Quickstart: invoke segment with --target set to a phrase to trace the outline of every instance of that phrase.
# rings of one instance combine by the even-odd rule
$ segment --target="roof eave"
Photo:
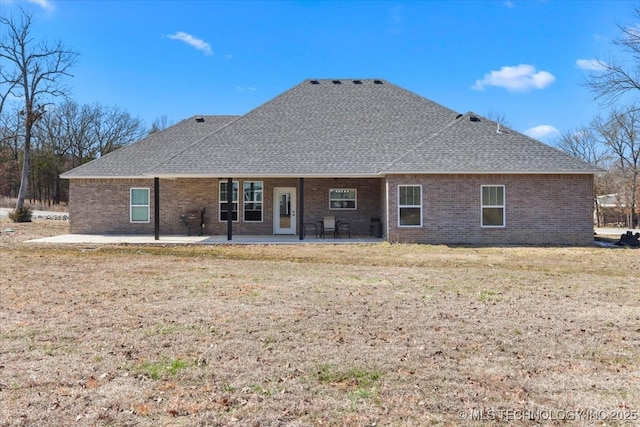
[[[218,179],[222,177],[228,177],[244,179],[247,178],[319,178],[379,178],[381,174],[375,173],[285,173],[263,173],[259,172],[251,173],[235,173],[227,171],[221,171],[214,173],[205,173],[201,174],[187,173],[164,173],[152,174],[154,173],[145,174],[144,178],[151,178],[156,177],[164,179],[206,178],[214,178]]]
[[[124,175],[120,176],[120,175],[116,176],[110,175],[69,175],[63,174],[59,178],[66,179],[70,179],[68,180],[75,179],[146,179],[150,178],[149,176],[135,175]]]
[[[107,175],[73,175],[71,176],[63,174],[60,177],[64,179],[142,179],[159,178],[163,179],[212,178],[218,179],[222,177],[228,177],[244,179],[247,178],[306,178],[379,178],[386,175],[450,175],[454,174],[475,175],[503,174],[514,175],[540,174],[547,175],[564,175],[568,174],[577,175],[593,175],[605,172],[601,170],[532,170],[528,171],[518,170],[386,170],[376,173],[289,173],[285,174],[277,173],[235,173],[226,171],[222,171],[217,173],[204,173],[200,174],[190,173],[163,173],[153,174],[113,176]]]
[[[489,175],[494,174],[517,175],[527,175],[532,174],[541,175],[564,175],[568,174],[585,175],[593,175],[603,173],[599,170],[386,170],[381,174],[385,175],[416,174],[425,175],[429,174],[436,175],[456,175],[460,174],[469,175]]]

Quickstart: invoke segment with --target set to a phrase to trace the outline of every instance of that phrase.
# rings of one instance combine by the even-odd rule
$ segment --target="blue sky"
[[[107,106],[117,106],[142,119],[147,126],[163,115],[172,123],[197,114],[244,114],[307,78],[382,78],[462,113],[473,111],[484,116],[491,113],[506,117],[511,127],[549,143],[561,132],[569,132],[589,123],[600,110],[589,91],[580,84],[592,60],[614,53],[611,41],[620,35],[617,25],[635,25],[632,1],[214,1],[0,0],[0,14],[7,15],[17,12],[19,6],[34,12],[33,36],[53,41],[59,40],[81,54],[66,83],[72,88],[72,99],[82,104],[100,103]]]

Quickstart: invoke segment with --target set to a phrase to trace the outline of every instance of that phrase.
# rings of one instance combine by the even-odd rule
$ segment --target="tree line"
[[[48,204],[57,204],[68,201],[68,182],[59,178],[62,173],[138,140],[148,134],[142,121],[117,107],[104,106],[100,104],[80,105],[74,101],[68,100],[58,105],[49,105],[32,127],[30,146],[30,162],[27,192],[27,200]],[[24,161],[25,146],[24,129],[25,115],[16,110],[0,114],[0,194],[13,198],[18,198]]]
[[[617,25],[621,35],[612,41],[613,52],[605,59],[595,60],[595,66],[585,77],[583,85],[590,90],[602,111],[586,125],[576,130],[563,132],[556,146],[568,153],[603,169],[603,173],[595,178],[595,195],[611,195],[617,206],[613,211],[614,215],[608,219],[596,202],[595,208],[599,225],[604,225],[608,222],[616,222],[631,228],[637,228],[640,214],[638,203],[640,199],[640,34],[637,24],[627,26]],[[633,18],[640,21],[640,8],[634,7]]]
[[[596,222],[598,226],[618,225],[636,228],[638,224],[638,200],[640,200],[640,108],[633,103],[624,107],[613,108],[608,114],[597,116],[587,125],[575,130],[564,132],[557,143],[558,148],[576,157],[586,161],[602,169],[602,173],[595,176],[594,185]],[[597,201],[597,196],[609,195],[607,203],[610,205],[603,208]]]
[[[23,211],[25,199],[52,204],[68,201],[68,185],[59,178],[63,172],[104,155],[141,138],[147,134],[142,121],[119,108],[98,104],[80,105],[69,98],[69,87],[64,84],[64,79],[71,77],[70,70],[75,65],[78,53],[67,47],[60,41],[52,43],[46,40],[35,40],[31,34],[33,19],[33,14],[20,8],[16,16],[0,16],[0,27],[4,29],[0,35],[0,195],[17,199],[15,212]],[[158,130],[158,124],[154,124],[153,130]]]

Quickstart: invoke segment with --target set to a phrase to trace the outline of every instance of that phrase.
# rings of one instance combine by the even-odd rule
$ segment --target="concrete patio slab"
[[[230,242],[225,235],[207,236],[161,235],[159,240],[155,240],[153,235],[102,235],[69,234],[51,237],[28,240],[29,243],[74,244],[157,244],[161,245],[186,244],[366,244],[382,243],[385,239],[366,236],[354,236],[350,238],[317,238],[313,236],[307,236],[302,242],[297,235],[242,235],[234,236]],[[622,228],[597,228],[593,230],[596,235],[619,236],[629,230],[635,232],[640,231]]]
[[[255,235],[244,235],[234,236],[230,242],[226,235],[210,236],[161,235],[157,241],[152,235],[98,235],[76,234],[67,234],[58,236],[28,240],[27,243],[74,244],[165,244],[238,244],[343,244],[382,243],[384,239],[362,236],[355,236],[351,238],[339,239],[329,238],[321,239],[313,237],[307,237],[301,241],[298,236],[288,235],[273,235],[269,236]]]

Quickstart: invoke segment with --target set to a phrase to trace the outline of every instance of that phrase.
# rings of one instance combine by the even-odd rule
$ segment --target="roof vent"
[[[382,80],[374,80],[374,82],[373,80],[374,84],[383,84]]]
[[[343,83],[339,80],[332,80],[332,83],[338,85]]]
[[[201,123],[205,122],[205,121],[204,117],[200,116],[199,116],[195,118],[195,121],[199,123]]]
[[[479,122],[481,121],[480,118],[474,115],[470,115],[469,118],[470,121],[475,122]]]
[[[362,84],[362,81],[358,80],[354,80],[353,82],[354,84],[358,84],[358,85]]]
[[[463,114],[459,114],[456,116],[456,120],[463,116]]]
[[[315,85],[319,84],[319,81],[317,80],[311,80],[310,83]]]

